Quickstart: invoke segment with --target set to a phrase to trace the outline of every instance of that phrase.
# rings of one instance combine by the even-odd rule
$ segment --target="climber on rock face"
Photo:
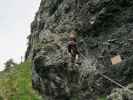
[[[67,49],[68,47],[68,53],[71,60],[71,63],[78,63],[79,56],[79,52],[77,46],[76,33],[77,32],[72,31],[69,35],[69,39]]]

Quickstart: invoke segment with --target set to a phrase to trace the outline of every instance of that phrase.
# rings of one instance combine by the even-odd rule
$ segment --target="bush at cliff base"
[[[17,65],[10,69],[10,70],[2,72],[0,72],[0,100],[41,100],[41,97],[32,89],[31,76],[31,65],[30,61],[28,61],[22,64],[18,65]]]

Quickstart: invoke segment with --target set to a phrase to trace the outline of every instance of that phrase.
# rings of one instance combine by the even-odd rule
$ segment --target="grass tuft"
[[[103,96],[98,99],[100,100],[107,100],[107,98]]]

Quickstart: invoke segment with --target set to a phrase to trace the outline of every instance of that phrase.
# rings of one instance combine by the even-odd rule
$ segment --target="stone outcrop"
[[[117,88],[118,89],[113,89],[112,93],[108,96],[108,100],[133,100],[133,92],[129,90],[132,90],[133,86],[133,84],[129,84],[125,89],[121,89]]]
[[[126,85],[133,82],[133,61],[133,45],[132,47],[133,41],[133,0],[42,0],[38,12],[37,12],[34,20],[31,25],[31,33],[28,38],[29,42],[26,54],[26,59],[30,58],[33,62],[32,71],[32,75],[33,87],[40,92],[45,99],[52,100],[98,100],[99,96],[104,95],[109,95],[111,92],[116,86],[109,81],[100,76],[96,71],[99,71],[110,77],[116,81],[121,83],[122,85]],[[76,31],[78,35],[78,45],[80,53],[80,57],[81,65],[71,65],[68,57],[66,48],[68,39],[68,34],[72,31]],[[120,64],[112,65],[111,64],[110,58],[115,55],[120,55],[124,61]]]

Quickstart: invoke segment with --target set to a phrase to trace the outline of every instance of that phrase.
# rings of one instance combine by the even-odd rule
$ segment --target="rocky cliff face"
[[[29,41],[29,45],[27,49],[26,55],[26,59],[31,58],[33,59],[32,73],[33,87],[41,93],[45,98],[45,99],[52,100],[98,100],[99,96],[104,95],[109,95],[113,88],[117,87],[116,85],[105,79],[96,72],[99,71],[110,77],[125,86],[133,81],[133,45],[132,47],[133,41],[133,0],[42,0],[40,6],[39,10],[36,14],[35,19],[31,25],[31,35],[28,37]],[[68,33],[75,30],[78,34],[78,45],[80,53],[80,57],[81,65],[70,65],[69,57],[66,52],[66,47],[68,39]],[[123,60],[121,64],[111,65],[110,58],[115,55],[120,55]],[[122,98],[121,100],[126,100]],[[129,100],[133,100],[133,99],[127,99]]]

